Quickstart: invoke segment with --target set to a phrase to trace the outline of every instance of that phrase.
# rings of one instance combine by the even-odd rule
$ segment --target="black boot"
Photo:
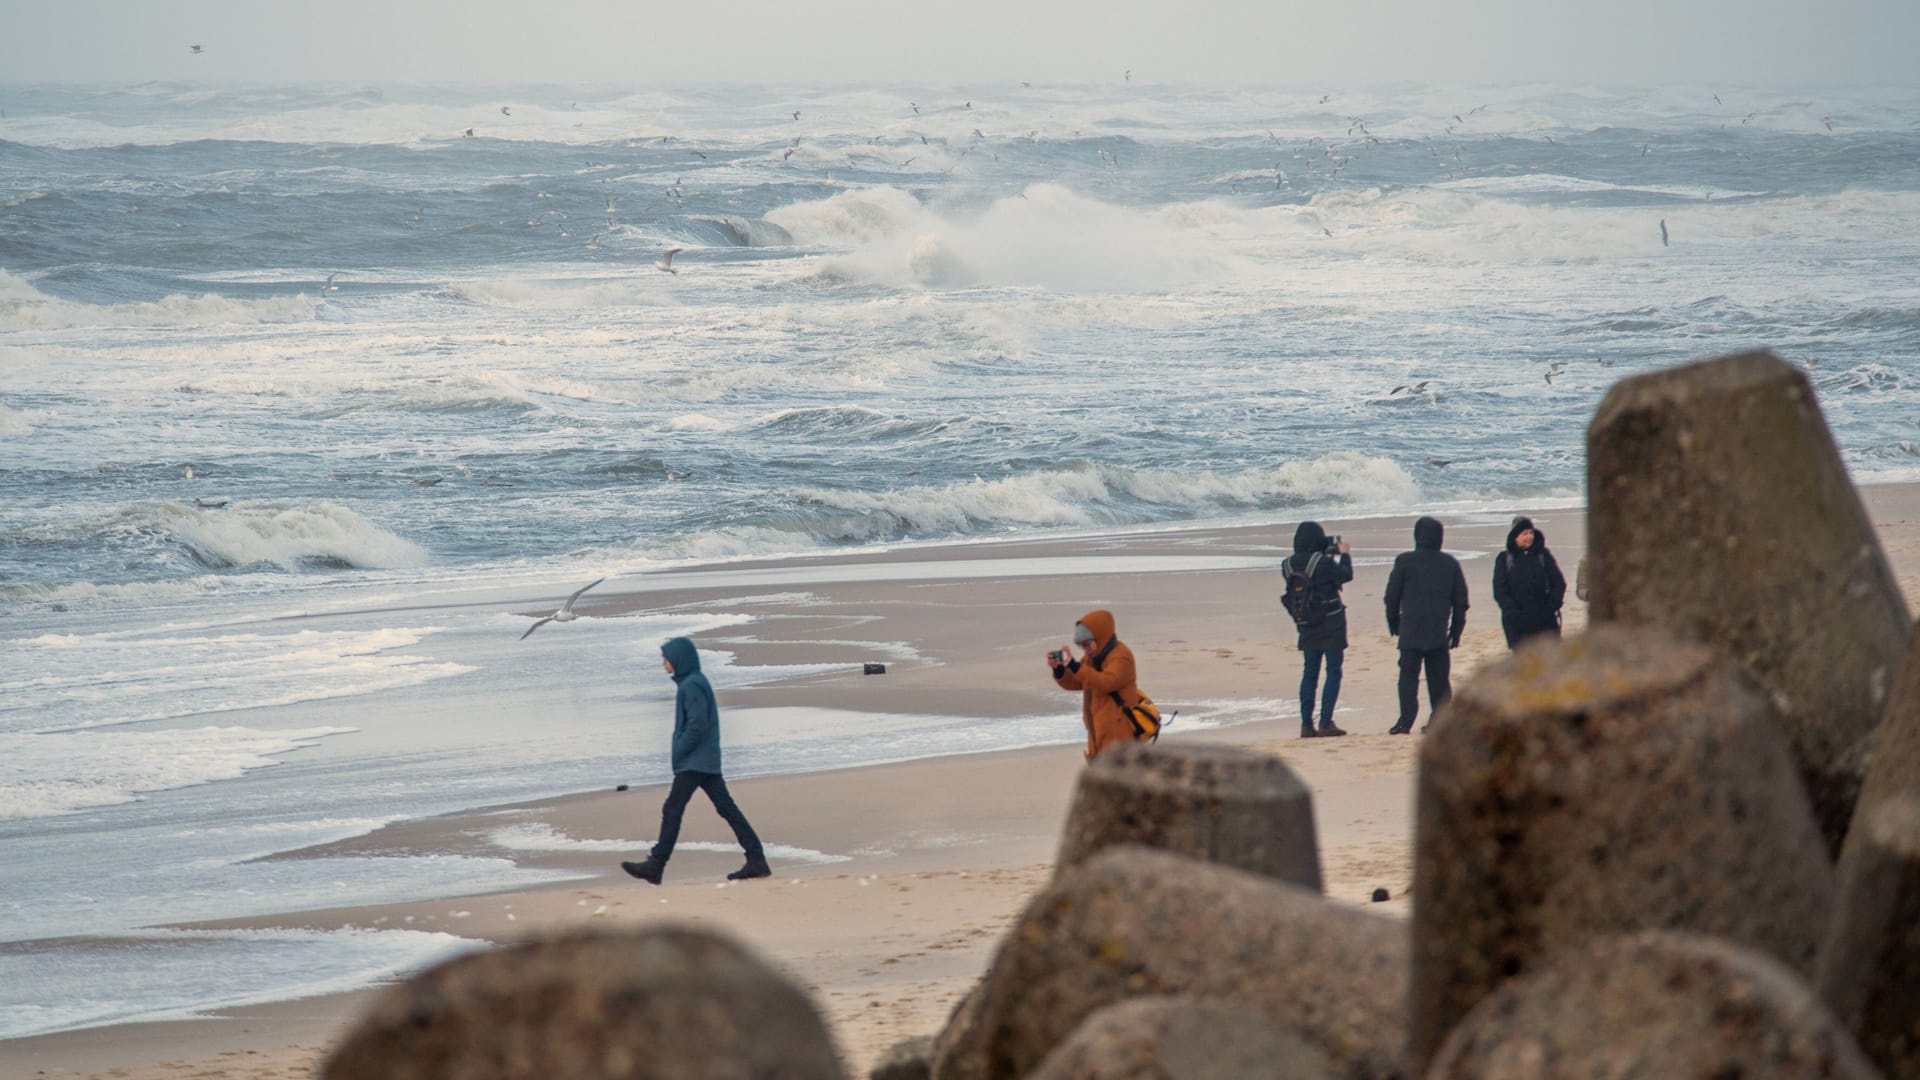
[[[727,875],[728,880],[740,881],[771,876],[771,869],[763,855],[750,855],[741,869]]]
[[[1316,732],[1311,722],[1307,721],[1302,721],[1300,737],[1304,739],[1316,737]]]
[[[1347,732],[1328,721],[1322,721],[1315,737],[1333,737],[1346,736]]]
[[[655,885],[661,885],[665,863],[650,856],[642,862],[622,861],[621,866],[623,870],[632,876]]]

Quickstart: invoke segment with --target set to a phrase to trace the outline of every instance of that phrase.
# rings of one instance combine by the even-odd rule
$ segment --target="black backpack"
[[[1304,570],[1295,566],[1296,556],[1291,556],[1282,563],[1286,580],[1280,602],[1298,628],[1304,629],[1316,626],[1325,616],[1325,607],[1314,600],[1313,576],[1324,554],[1316,551],[1308,559]]]

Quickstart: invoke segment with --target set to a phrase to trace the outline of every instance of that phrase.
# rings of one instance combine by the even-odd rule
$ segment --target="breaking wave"
[[[1314,460],[1230,473],[1137,469],[1101,464],[1086,464],[953,484],[904,487],[878,493],[812,488],[786,492],[787,512],[762,521],[691,534],[666,547],[650,542],[649,552],[688,559],[726,558],[882,542],[972,537],[1035,529],[1111,528],[1173,520],[1218,519],[1278,512],[1301,506],[1337,507],[1356,512],[1417,505],[1421,490],[1411,475],[1395,462],[1351,452],[1336,452]]]
[[[28,283],[0,269],[0,332],[60,330],[81,327],[188,327],[227,324],[284,323],[311,320],[320,304],[303,294],[255,299],[236,299],[209,293],[198,295],[174,294],[157,301],[94,305],[61,300],[41,292]]]
[[[327,568],[389,569],[421,566],[431,558],[427,550],[376,525],[346,507],[322,501],[300,504],[244,502],[212,510],[169,500],[150,500],[122,509],[103,525],[107,531],[144,536],[187,553],[201,567],[219,569],[269,564],[288,570]]]

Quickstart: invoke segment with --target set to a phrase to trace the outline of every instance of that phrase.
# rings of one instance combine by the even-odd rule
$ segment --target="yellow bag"
[[[1138,703],[1129,707],[1117,691],[1110,694],[1132,726],[1135,741],[1156,741],[1161,730],[1177,716],[1177,710],[1163,718],[1156,705],[1136,687]]]

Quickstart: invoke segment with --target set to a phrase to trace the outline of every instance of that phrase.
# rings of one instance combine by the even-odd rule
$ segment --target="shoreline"
[[[1211,730],[1169,728],[1167,738],[1217,740],[1280,754],[1312,788],[1328,895],[1358,905],[1376,885],[1395,898],[1371,909],[1403,914],[1411,870],[1413,762],[1419,739],[1381,735],[1394,716],[1393,651],[1378,604],[1392,554],[1410,547],[1411,515],[1323,521],[1354,544],[1357,576],[1347,590],[1351,640],[1339,720],[1354,736],[1325,742],[1293,739],[1298,657],[1278,606],[1270,568],[1290,547],[1291,525],[1249,525],[931,545],[910,550],[753,560],[648,575],[650,588],[609,591],[583,613],[620,616],[690,601],[780,573],[806,578],[807,600],[756,609],[758,629],[778,623],[780,640],[724,643],[743,658],[830,653],[851,624],[907,644],[913,657],[874,679],[838,670],[722,692],[722,719],[747,711],[810,707],[857,713],[893,711],[949,714],[964,700],[971,720],[1058,713],[1063,741],[1038,747],[911,758],[882,764],[728,774],[738,800],[769,840],[846,861],[780,861],[770,882],[730,884],[717,880],[739,859],[723,826],[700,799],[690,809],[682,839],[721,850],[682,850],[658,890],[625,878],[614,851],[579,845],[651,837],[662,787],[578,791],[406,820],[341,841],[271,854],[270,859],[487,851],[485,837],[504,823],[524,824],[571,843],[509,852],[518,865],[583,874],[554,884],[398,903],[180,924],[197,929],[335,929],[405,925],[492,942],[596,919],[690,918],[734,932],[814,990],[851,1066],[862,1068],[894,1038],[933,1031],[989,957],[998,932],[1046,877],[1079,763],[1077,702],[1045,680],[1038,658],[1087,607],[1111,607],[1142,663],[1142,684],[1164,707],[1223,700],[1278,716]],[[304,1075],[372,990],[230,1009],[225,1018],[115,1024],[0,1041],[0,1069],[73,1076],[114,1069],[127,1078]],[[1462,556],[1474,602],[1455,668],[1456,684],[1505,649],[1486,585],[1486,554],[1504,538],[1506,514],[1489,512],[1449,522],[1447,549]],[[1920,483],[1860,488],[1905,596],[1920,595]],[[1584,545],[1584,509],[1543,509],[1538,516],[1570,580]],[[1585,625],[1585,605],[1568,596],[1567,632]],[[1047,573],[1010,573],[997,563],[1037,563],[1051,566]],[[1076,574],[1051,565],[1067,553],[1092,565]],[[913,569],[975,563],[950,578]],[[695,636],[705,650],[732,636],[724,629]],[[1194,561],[1195,556],[1243,559],[1232,567]],[[855,567],[892,566],[880,578]],[[666,751],[636,746],[636,759]]]

